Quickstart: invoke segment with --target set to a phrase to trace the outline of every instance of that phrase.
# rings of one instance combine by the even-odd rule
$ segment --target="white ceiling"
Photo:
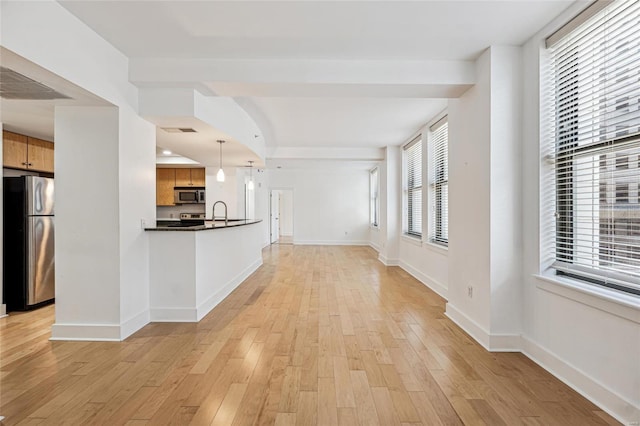
[[[208,96],[232,96],[253,118],[265,136],[268,158],[277,159],[278,148],[377,148],[402,144],[446,106],[446,99],[458,97],[473,84],[473,60],[490,45],[520,45],[570,5],[575,0],[427,1],[219,1],[156,0],[128,1],[93,0],[89,1],[59,1],[63,6],[130,58],[130,79],[140,87],[165,88],[193,88]],[[172,139],[158,131],[158,146],[208,165],[218,159],[211,146],[211,138],[203,138],[199,146],[195,136],[180,135]],[[251,159],[246,153],[239,153],[238,162]],[[176,125],[188,128],[176,118]],[[229,156],[234,150],[230,143]]]

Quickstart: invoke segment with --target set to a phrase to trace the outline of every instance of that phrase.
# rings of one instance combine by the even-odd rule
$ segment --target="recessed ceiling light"
[[[164,150],[161,152],[165,155],[170,155],[173,153],[169,150]]]

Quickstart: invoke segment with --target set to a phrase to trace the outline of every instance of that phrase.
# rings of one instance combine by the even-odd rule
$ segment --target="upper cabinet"
[[[205,168],[180,168],[175,170],[175,177],[176,175],[175,186],[182,187],[190,186],[196,186],[205,187]]]
[[[174,206],[174,187],[185,187],[192,186],[205,187],[205,168],[156,168],[156,198],[158,206]]]
[[[156,204],[159,206],[169,206],[174,205],[174,187],[176,183],[176,175],[175,173],[176,169],[170,168],[156,168],[156,195],[157,200]]]
[[[3,131],[3,167],[53,173],[54,171],[54,144],[51,142],[14,133],[13,132]]]

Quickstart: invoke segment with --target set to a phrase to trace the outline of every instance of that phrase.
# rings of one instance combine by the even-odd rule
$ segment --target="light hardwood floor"
[[[483,425],[594,425],[618,423],[520,353],[488,353],[444,316],[444,300],[400,269],[380,264],[371,248],[274,245],[264,250],[264,265],[200,323],[152,323],[123,342],[48,342],[54,307],[0,319],[0,414],[7,417],[3,424],[116,424],[313,425]]]

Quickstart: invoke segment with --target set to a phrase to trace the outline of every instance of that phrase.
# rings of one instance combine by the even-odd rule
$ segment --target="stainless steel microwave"
[[[176,187],[174,190],[174,204],[205,204],[205,189],[201,188],[180,188]]]

